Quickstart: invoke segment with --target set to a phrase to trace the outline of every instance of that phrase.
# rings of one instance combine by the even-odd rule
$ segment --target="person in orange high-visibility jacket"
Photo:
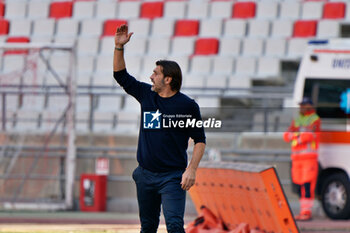
[[[300,113],[298,117],[293,120],[289,128],[284,134],[284,140],[291,143],[291,148],[292,152],[291,156],[292,164],[291,174],[293,183],[298,184],[300,201],[300,214],[294,217],[297,220],[310,220],[312,216],[312,210],[318,173],[318,153],[319,135],[321,124],[320,118],[316,113],[311,99],[305,96],[300,104]]]

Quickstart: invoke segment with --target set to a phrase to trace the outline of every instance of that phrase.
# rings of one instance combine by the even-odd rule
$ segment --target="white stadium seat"
[[[7,19],[24,18],[26,17],[27,5],[27,1],[25,0],[15,1],[11,0],[13,1],[6,1],[5,12],[5,18]]]
[[[117,7],[117,2],[115,1],[96,1],[96,18],[105,19],[112,19],[116,17]]]
[[[93,36],[89,36],[87,37],[79,37],[77,40],[77,50],[78,54],[88,54],[93,55],[97,54],[98,50],[99,37]]]
[[[334,38],[341,37],[340,35],[341,25],[338,21],[332,20],[320,20],[317,25],[317,37],[323,39]]]
[[[227,76],[223,75],[209,75],[207,79],[206,86],[208,88],[226,88],[227,86]]]
[[[245,20],[237,19],[230,19],[224,21],[224,36],[227,37],[244,37],[247,33],[247,23]]]
[[[264,41],[263,39],[251,38],[247,38],[243,40],[243,55],[246,56],[261,56],[264,52]]]
[[[56,36],[76,36],[78,35],[79,21],[75,19],[67,18],[63,18],[57,21]]]
[[[279,57],[283,58],[286,54],[286,39],[280,38],[270,38],[265,41],[265,54],[266,56]]]
[[[293,30],[293,21],[291,20],[274,20],[272,23],[271,36],[274,37],[279,37],[286,38],[292,36]]]
[[[305,1],[307,2],[303,2],[302,7],[301,14],[301,18],[304,19],[318,19],[322,18],[323,8],[323,2],[321,1]]]
[[[162,56],[164,57],[168,55],[170,50],[170,38],[162,37],[150,37],[148,43],[147,55],[157,55]]]
[[[256,72],[256,59],[251,57],[238,57],[236,60],[235,73],[240,76],[245,75],[254,75]]]
[[[138,36],[136,37],[142,36],[146,37],[149,36],[150,32],[150,28],[151,22],[149,19],[132,19],[128,21],[129,31],[131,32],[135,32],[135,35],[133,36]]]
[[[9,35],[12,36],[25,36],[29,37],[31,33],[32,24],[31,20],[25,19],[14,19],[16,20],[11,20],[10,24],[10,28]]]
[[[49,14],[49,10],[50,2],[48,1],[43,0],[39,0],[35,1],[36,0],[30,0],[32,1],[28,1],[28,10],[27,17],[30,19],[47,18]]]
[[[231,38],[225,37],[221,39],[220,42],[219,54],[222,55],[232,56],[236,56],[241,54],[241,40],[237,38]]]
[[[190,72],[191,74],[195,74],[208,75],[210,72],[211,74],[212,61],[212,57],[210,56],[193,56],[191,60],[191,68]]]
[[[103,26],[103,20],[99,19],[83,19],[82,21],[81,19],[80,30],[80,36],[99,36],[102,34]]]
[[[278,6],[279,8],[278,2],[280,1],[261,1],[257,3],[257,18],[262,19],[273,19],[277,18],[278,14]]]
[[[171,54],[174,55],[189,55],[193,54],[194,48],[194,42],[195,38],[191,37],[174,37],[172,40],[172,45]]]
[[[280,77],[279,76],[281,72],[280,62],[278,58],[266,57],[262,57],[258,59],[257,77],[264,78],[276,77]]]
[[[33,30],[32,34],[33,36],[50,37],[50,39],[53,35],[55,31],[55,20],[53,19],[38,19],[33,22]]]
[[[232,11],[232,4],[234,4],[230,1],[212,1],[210,5],[209,14],[210,18],[219,18],[226,19],[231,17]]]
[[[260,37],[264,38],[269,36],[270,32],[270,22],[266,20],[250,20],[248,26],[248,36],[251,37]]]
[[[307,46],[308,40],[309,39],[299,38],[292,38],[287,41],[288,42],[287,47],[287,55],[289,58],[296,59],[300,59],[303,55]]]
[[[299,1],[282,1],[284,2],[280,2],[280,18],[283,19],[297,19],[300,17],[301,13],[301,6]]]
[[[201,20],[200,25],[199,35],[202,37],[220,37],[222,33],[222,20],[220,19],[204,19],[206,20]]]
[[[168,37],[173,36],[174,32],[174,21],[173,19],[169,19],[157,18],[153,20],[152,25],[151,35],[154,36],[163,36]]]
[[[230,75],[233,73],[234,63],[234,58],[230,56],[216,56],[214,57],[213,58],[213,74],[218,75]]]
[[[95,5],[95,1],[78,1],[74,3],[73,10],[73,15],[72,13],[73,18],[80,19],[89,18],[93,18],[94,16],[94,10],[96,6]]]
[[[187,14],[187,18],[192,19],[202,19],[207,18],[208,14],[209,4],[208,2],[194,1],[189,1],[188,3]]]
[[[120,3],[119,1],[117,12],[117,18],[122,19],[130,19],[139,18],[140,12],[140,2],[138,1],[121,1]]]
[[[164,5],[164,17],[167,18],[184,18],[185,16],[187,3],[184,1],[166,1]]]

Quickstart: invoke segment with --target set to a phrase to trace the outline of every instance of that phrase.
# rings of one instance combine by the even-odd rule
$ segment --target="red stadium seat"
[[[0,35],[7,35],[9,31],[9,21],[5,19],[0,19]]]
[[[202,39],[197,39],[195,43],[195,50],[194,54],[197,55],[209,55],[216,54],[218,53],[219,43],[218,39],[214,38],[200,38]]]
[[[324,4],[323,13],[323,18],[326,19],[340,19],[345,17],[345,9],[346,7],[344,2],[329,2]]]
[[[151,19],[158,18],[163,16],[163,7],[164,3],[162,2],[143,2],[141,8],[141,12],[140,17],[143,18],[147,18]]]
[[[54,18],[57,19],[61,18],[70,17],[72,16],[72,12],[73,2],[67,1],[65,2],[52,2],[50,6],[50,18]]]
[[[199,21],[197,20],[179,20],[176,22],[175,29],[175,36],[194,36],[198,35],[199,31]]]
[[[107,20],[104,22],[103,35],[104,36],[114,36],[116,32],[117,27],[118,27],[124,24],[127,24],[127,21],[125,20]]]
[[[30,41],[31,40],[27,37],[8,37],[6,40],[6,42],[11,43],[29,43]],[[5,51],[4,55],[5,54],[25,54],[29,52],[26,50],[15,50],[13,51]]]
[[[0,2],[0,17],[3,17],[5,12],[5,3],[4,2]]]
[[[253,18],[255,17],[256,9],[256,3],[254,2],[238,2],[233,5],[232,18]]]
[[[316,36],[317,26],[317,21],[315,20],[308,20],[310,21],[304,20],[299,20],[294,23],[293,37],[312,37]]]

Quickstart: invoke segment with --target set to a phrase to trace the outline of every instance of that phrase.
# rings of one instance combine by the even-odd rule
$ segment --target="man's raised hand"
[[[130,39],[133,33],[128,33],[128,26],[124,24],[117,28],[115,36],[115,44],[116,48],[123,48],[123,47]]]

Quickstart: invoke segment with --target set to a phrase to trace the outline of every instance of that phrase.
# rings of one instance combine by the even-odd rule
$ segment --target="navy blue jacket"
[[[193,126],[193,124],[186,125],[183,127],[173,126],[180,121],[188,122],[194,120],[201,120],[200,110],[198,105],[194,100],[179,92],[168,98],[164,98],[160,96],[155,92],[151,90],[151,85],[139,81],[127,73],[126,69],[114,73],[115,80],[123,87],[126,92],[136,98],[141,106],[141,121],[139,135],[137,154],[137,159],[140,166],[153,172],[165,172],[179,170],[185,170],[187,166],[187,151],[189,137],[193,139],[195,143],[201,142],[205,143],[205,135],[203,127],[185,127],[188,126]],[[161,114],[159,118],[153,119],[153,115],[157,110]]]

